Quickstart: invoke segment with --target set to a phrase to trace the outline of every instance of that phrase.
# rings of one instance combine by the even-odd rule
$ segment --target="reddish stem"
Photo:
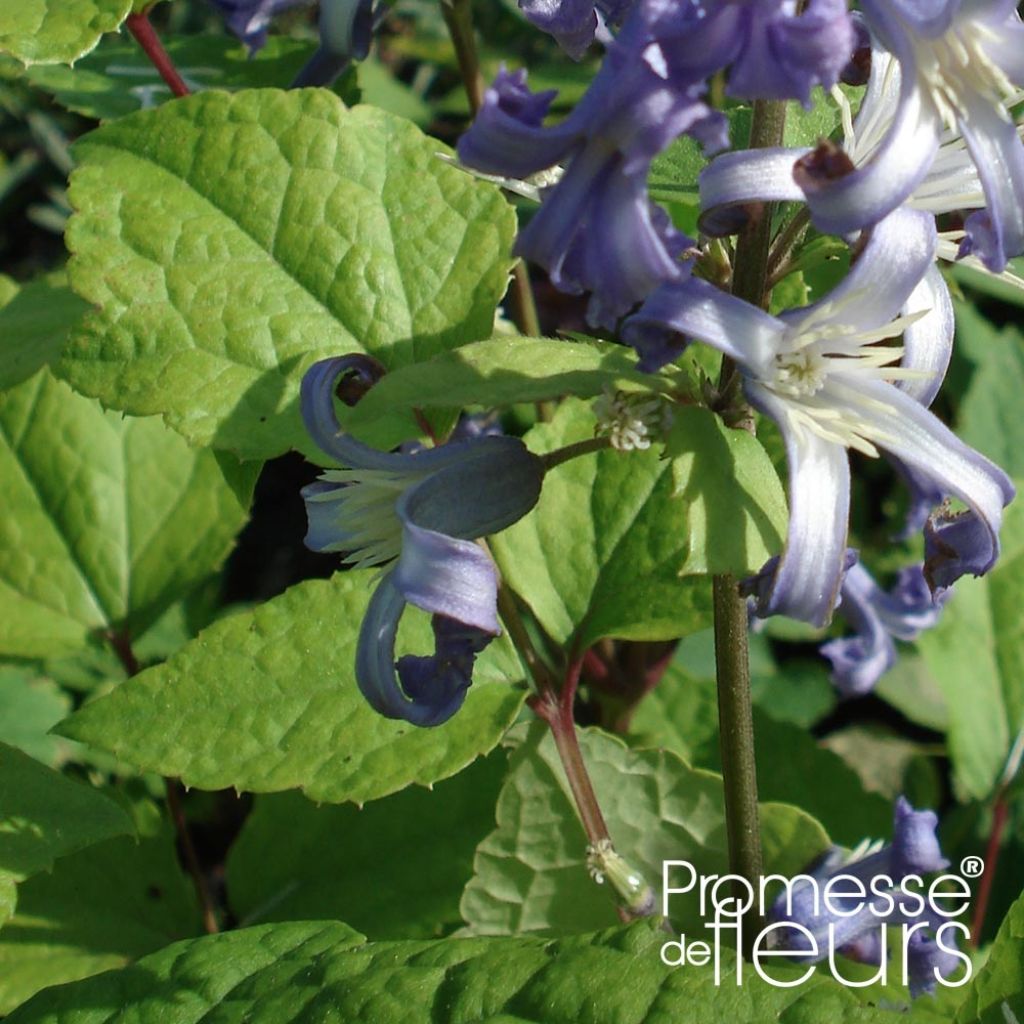
[[[579,746],[573,715],[573,708],[583,663],[583,656],[572,658],[567,668],[560,695],[546,689],[531,702],[537,714],[546,721],[550,729],[589,843],[593,846],[611,840]]]
[[[139,44],[173,94],[179,98],[189,95],[191,91],[181,77],[148,19],[145,13],[129,14],[125,23],[129,31]]]
[[[980,882],[971,925],[971,935],[973,944],[976,948],[980,945],[982,930],[990,897],[1008,814],[1008,806],[1004,790],[998,796],[993,804],[992,815],[992,824],[985,852],[984,869]]]
[[[204,929],[209,935],[219,932],[213,900],[199,861],[188,827],[179,791],[180,784],[178,780],[164,777],[167,805],[174,825],[186,868],[191,876],[201,908]],[[130,635],[125,631],[111,630],[106,633],[106,637],[129,677],[136,675],[142,669],[132,647]]]

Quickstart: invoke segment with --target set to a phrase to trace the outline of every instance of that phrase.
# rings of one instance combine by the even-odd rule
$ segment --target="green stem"
[[[546,471],[573,459],[589,454],[611,448],[611,441],[608,436],[587,439],[561,448],[541,456]]]
[[[471,0],[441,0],[441,10],[452,41],[464,86],[473,117],[483,105],[484,90],[473,26]]]
[[[471,0],[441,0],[441,10],[452,41],[472,116],[476,116],[483,104],[484,88],[473,25]],[[527,337],[541,337],[538,314],[527,267],[523,260],[518,260],[513,268],[509,295],[513,318],[519,330]],[[542,415],[543,420],[551,417]]]
[[[713,578],[715,641],[721,755],[730,864],[730,871],[746,879],[757,892],[762,863],[749,663],[746,604],[732,575],[724,574]],[[733,275],[733,295],[764,308],[768,301],[768,262],[771,239],[772,207],[767,203],[738,238]],[[781,146],[785,127],[785,102],[759,101],[754,104],[749,148]],[[723,366],[721,384],[723,392],[731,391],[739,399],[739,375],[728,361]],[[758,930],[756,905],[751,908],[744,923],[744,949],[749,955],[750,945]],[[737,898],[741,898],[744,889],[737,884]]]

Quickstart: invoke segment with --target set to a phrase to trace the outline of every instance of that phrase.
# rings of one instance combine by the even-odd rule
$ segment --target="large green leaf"
[[[59,357],[73,327],[88,308],[88,304],[74,294],[60,277],[54,276],[29,283],[2,303],[0,310],[0,391],[22,382]]]
[[[966,442],[977,448],[1013,476],[1024,477],[1024,418],[1020,414],[1020,398],[1024,385],[1024,334],[1011,324],[999,330],[971,307],[960,304],[957,308],[957,338],[959,349],[976,365],[960,408],[957,425],[958,432]]]
[[[1010,1018],[1004,1014],[1004,1005],[1020,1021],[1024,1021],[1024,893],[1011,907],[1001,926],[989,953],[987,961],[970,984],[964,1002],[956,1016],[956,1024],[1009,1024]]]
[[[95,47],[102,34],[117,29],[131,10],[131,0],[20,0],[3,4],[0,8],[0,52],[8,52],[26,64],[43,63],[72,63]]]
[[[712,967],[672,969],[662,964],[658,953],[668,936],[645,921],[628,928],[552,941],[533,938],[361,943],[347,925],[308,922],[261,926],[177,944],[126,969],[43,993],[9,1018],[10,1024],[189,1024],[243,1019],[248,1024],[311,1024],[330,1020],[355,1024],[677,1024],[726,1020],[733,1024],[818,1024],[869,1024],[896,1019],[890,1011],[861,1009],[851,992],[818,975],[796,989],[772,987],[746,968],[742,987],[713,984]],[[722,972],[735,969],[727,952]]]
[[[955,586],[938,626],[921,635],[916,643],[933,678],[938,682],[950,710],[948,739],[954,770],[954,783],[961,796],[984,800],[1002,774],[1013,737],[1024,727],[1024,626],[1020,612],[1024,595],[1024,509],[1018,501],[1007,508],[1001,533],[1002,555],[994,570],[981,579],[961,578]]]
[[[538,505],[531,514],[492,540],[492,548],[506,581],[525,599],[547,632],[559,643],[573,638],[580,650],[606,636],[653,640],[680,636],[705,626],[710,618],[710,583],[704,577],[681,578],[689,556],[686,505],[674,497],[672,466],[653,449],[624,453],[609,449],[562,464],[548,473]],[[533,451],[544,452],[594,436],[594,417],[582,402],[564,402],[551,422],[534,427],[525,438]]]
[[[473,880],[468,884],[462,902],[462,913],[473,933],[503,935],[537,931],[576,932],[608,925],[616,920],[614,897],[592,882],[586,868],[586,840],[578,820],[559,757],[546,727],[538,723],[513,755],[510,772],[497,806],[498,827],[478,847]],[[690,767],[671,751],[630,751],[620,740],[595,729],[579,732],[581,749],[615,848],[634,869],[642,873],[660,899],[663,861],[688,860],[702,876],[729,872],[721,775]],[[820,825],[798,808],[780,804],[762,805],[762,832],[767,870],[793,875],[830,844]],[[679,930],[701,929],[695,892],[671,897],[672,920]]]
[[[0,665],[0,741],[21,750],[40,761],[56,768],[66,757],[71,745],[59,737],[47,735],[49,729],[68,714],[72,705],[69,696],[53,681],[22,665]]]
[[[594,340],[581,342],[544,338],[500,337],[471,344],[438,356],[428,362],[406,367],[387,375],[363,397],[347,420],[353,430],[367,429],[394,415],[396,411],[409,412],[417,408],[481,405],[487,407],[500,407],[522,402],[536,402],[568,395],[592,398],[607,388],[646,389],[658,384],[658,378],[637,372],[635,354],[623,346]]]
[[[56,859],[95,843],[134,831],[131,819],[119,805],[90,786],[73,781],[46,767],[19,750],[0,744],[0,813],[3,823],[0,833],[0,876],[19,881],[52,868]]]
[[[124,838],[100,843],[59,860],[51,874],[39,874],[19,886],[17,912],[0,932],[0,1013],[7,1012],[44,987],[72,981],[125,964],[181,938],[200,934],[201,926],[193,888],[178,866],[171,825],[160,823],[153,805],[143,805],[136,811],[142,839]]]
[[[232,787],[261,793],[299,787],[313,800],[362,802],[392,793],[414,782],[426,785],[454,774],[479,755],[493,749],[518,712],[526,693],[517,683],[518,666],[503,642],[495,642],[478,661],[474,684],[460,713],[439,728],[421,729],[380,716],[370,708],[356,687],[353,672],[357,636],[376,573],[368,571],[338,573],[330,580],[306,581],[265,604],[214,623],[164,664],[142,672],[108,695],[84,707],[59,728],[63,734],[111,751],[137,767],[180,778],[186,785],[209,789]],[[420,654],[432,649],[427,616],[409,614],[408,647]]]
[[[0,395],[0,475],[5,497],[5,514],[0,521],[0,595],[5,611],[0,620],[0,652],[29,657],[54,655],[78,649],[91,631],[124,626],[137,633],[221,563],[246,515],[257,466],[241,467],[229,456],[195,451],[157,419],[130,419],[103,411],[95,401],[84,398],[45,371]]]
[[[719,418],[704,408],[684,407],[677,410],[666,448],[666,456],[671,457],[676,499],[685,505],[689,549],[683,573],[741,573],[757,571],[771,555],[781,552],[788,514],[782,487],[767,452],[748,431],[727,428]]]
[[[495,539],[492,546],[507,581],[527,601],[548,633],[560,642],[572,637],[581,649],[606,636],[652,640],[683,636],[708,624],[711,587],[703,572],[759,568],[772,549],[780,548],[786,510],[779,483],[765,452],[748,433],[726,429],[709,410],[682,407],[677,413],[665,459],[654,449],[625,453],[608,450],[564,464],[548,474],[538,506],[530,515]],[[536,426],[526,437],[531,449],[546,452],[593,435],[593,417],[582,403],[564,403],[551,423]]]
[[[246,924],[269,921],[343,919],[372,938],[424,938],[441,934],[443,929],[459,922],[458,907],[462,889],[471,876],[474,850],[494,825],[494,808],[507,760],[500,750],[429,789],[413,787],[359,809],[349,805],[315,805],[296,793],[260,796],[231,852],[226,873],[230,905],[235,915]]]
[[[437,159],[442,146],[399,118],[365,106],[349,110],[327,90],[249,90],[230,95],[213,90],[123,118],[79,140],[70,194],[76,213],[68,227],[72,286],[99,309],[71,341],[61,370],[81,390],[134,414],[160,413],[192,442],[232,449],[243,458],[264,458],[295,447],[310,449],[297,409],[298,381],[315,357],[366,350],[393,368],[490,335],[496,303],[506,288],[515,215],[498,191]]]
[[[766,801],[790,802],[816,817],[828,831],[834,841],[852,847],[865,838],[881,838],[889,835],[892,819],[891,805],[878,794],[866,792],[856,774],[838,755],[820,745],[806,729],[771,717],[772,680],[765,682],[761,706],[754,709],[755,741],[759,799]],[[641,704],[631,724],[638,745],[657,745],[675,752],[695,766],[721,771],[716,688],[714,678],[696,676],[673,664],[652,693]]]

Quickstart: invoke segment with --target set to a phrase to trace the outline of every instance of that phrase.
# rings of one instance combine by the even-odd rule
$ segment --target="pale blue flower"
[[[930,215],[903,207],[875,226],[844,281],[820,302],[774,316],[696,279],[661,287],[625,325],[624,334],[649,370],[673,355],[685,335],[710,344],[732,358],[742,370],[747,400],[778,423],[786,444],[789,467],[790,521],[785,549],[753,582],[760,616],[781,613],[822,626],[829,621],[837,598],[845,565],[849,502],[848,447],[874,457],[884,450],[940,490],[963,501],[968,510],[943,530],[924,572],[943,587],[965,572],[979,574],[992,567],[998,555],[1002,509],[1014,495],[1012,483],[998,467],[964,444],[921,403],[937,385],[949,341],[941,312],[912,309],[931,268],[935,250],[934,226]],[[879,344],[904,335],[904,346]]]
[[[529,511],[539,498],[544,464],[515,437],[483,436],[409,454],[385,453],[367,446],[341,431],[334,408],[335,386],[350,375],[371,377],[370,359],[356,355],[323,360],[310,367],[302,381],[301,407],[307,430],[319,449],[346,468],[325,471],[317,482],[303,489],[309,521],[306,545],[315,550],[345,552],[344,562],[355,567],[385,566],[361,627],[356,660],[356,682],[371,705],[383,715],[426,727],[443,723],[460,708],[470,684],[474,657],[500,631],[497,615],[497,571],[487,552],[473,541],[511,525]],[[399,621],[407,602],[433,614],[436,649],[432,657],[406,656],[395,662],[394,645]]]

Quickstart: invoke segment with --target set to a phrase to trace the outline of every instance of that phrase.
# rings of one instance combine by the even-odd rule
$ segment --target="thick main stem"
[[[745,878],[757,892],[762,863],[749,663],[747,608],[733,575],[725,574],[713,578],[716,667],[718,696],[721,756],[723,771],[725,807],[731,872]],[[768,260],[771,237],[771,208],[766,204],[738,239],[733,274],[733,295],[762,308],[767,305]],[[782,145],[785,120],[785,102],[758,101],[754,105],[749,148],[777,146]],[[744,951],[748,953],[757,929],[758,907],[752,906],[743,925]],[[738,392],[739,380],[735,368],[726,362],[722,370],[721,387],[724,392]],[[743,887],[737,885],[737,899],[742,897]]]
[[[139,44],[173,94],[178,98],[190,95],[190,90],[178,72],[147,17],[145,13],[128,15],[125,24],[129,31]]]

